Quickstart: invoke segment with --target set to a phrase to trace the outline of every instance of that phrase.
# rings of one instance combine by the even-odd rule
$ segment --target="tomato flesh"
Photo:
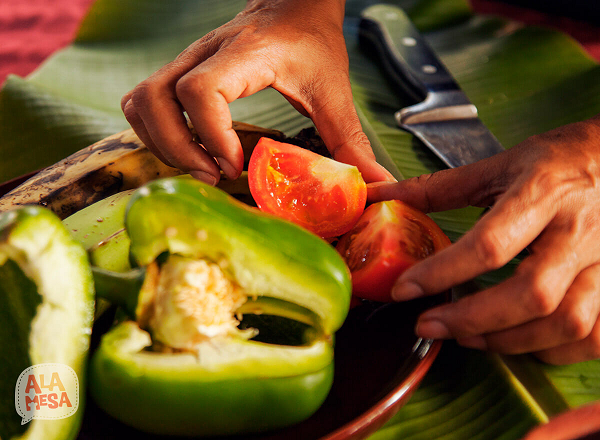
[[[376,203],[368,207],[353,228],[341,238],[336,248],[345,260],[352,274],[353,294],[361,298],[386,302],[391,301],[390,293],[396,279],[410,266],[449,245],[450,241],[433,220],[423,213],[398,200],[393,200]]]
[[[366,185],[360,173],[356,167],[341,163],[293,145],[279,142],[266,138],[261,138],[253,152],[249,164],[249,185],[252,196],[261,210],[292,221],[325,238],[336,237],[348,231],[356,222],[364,210],[366,202]]]

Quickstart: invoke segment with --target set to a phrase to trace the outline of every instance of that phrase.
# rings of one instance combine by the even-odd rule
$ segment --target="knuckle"
[[[348,136],[348,143],[352,145],[359,146],[363,148],[368,145],[369,148],[364,150],[364,152],[369,154],[370,156],[375,157],[370,148],[370,144],[370,143],[365,133],[360,129],[354,129]]]
[[[532,164],[527,180],[523,184],[520,190],[520,193],[523,199],[530,202],[534,201],[538,201],[553,194],[553,190],[556,190],[559,178],[555,173],[549,171],[547,165],[544,160],[540,160]]]
[[[583,310],[573,309],[562,314],[561,319],[563,328],[562,329],[563,336],[569,341],[579,341],[584,339],[589,336],[594,324],[590,318],[589,313],[585,313]]]
[[[184,102],[190,99],[190,97],[195,97],[204,94],[208,81],[207,74],[202,72],[196,72],[198,73],[184,75],[176,82],[175,89],[175,93],[177,98],[180,102]]]
[[[176,83],[175,88],[175,92],[177,97],[181,102],[181,98],[189,96],[194,90],[194,85],[191,79],[190,75],[185,75],[179,79]]]
[[[537,191],[536,195],[543,196],[559,188],[562,181],[562,177],[552,170],[549,170],[547,166],[543,169],[539,169],[543,166],[539,164],[537,164],[538,169],[532,184]]]
[[[132,101],[128,101],[128,103],[124,104],[122,108],[123,113],[127,121],[132,125],[136,124],[140,119],[140,117],[133,104]]]
[[[548,278],[540,274],[533,274],[530,279],[529,287],[525,302],[526,309],[531,316],[538,317],[544,317],[553,313],[556,309],[558,305],[555,292],[555,287]]]
[[[121,99],[120,103],[122,111],[125,112],[125,108],[127,104],[131,99],[133,92],[134,91],[129,91],[131,92],[126,93]]]
[[[461,318],[460,324],[452,330],[453,337],[457,338],[478,335],[482,333],[482,328],[481,323],[469,314],[467,314],[462,320]]]
[[[374,159],[374,156],[371,150],[369,141],[366,135],[360,129],[355,129],[348,132],[343,140],[340,144],[332,146],[331,151],[332,156],[337,160],[344,162],[349,160],[352,153],[358,151],[362,154]]]
[[[137,85],[134,89],[131,95],[131,101],[133,105],[136,110],[144,109],[150,106],[152,102],[158,94],[156,90],[156,84],[150,80],[146,80]]]
[[[447,324],[451,331],[453,337],[458,338],[484,334],[489,330],[488,326],[490,323],[482,320],[480,310],[475,297],[464,297],[458,301],[455,305],[460,307],[459,312],[455,315],[460,317],[459,319]],[[499,317],[495,317],[497,320]]]
[[[350,117],[346,116],[339,121],[347,124],[351,124],[355,126],[359,124],[355,109],[350,98],[351,89],[349,76],[347,70],[341,69],[337,67],[332,67],[327,69],[315,69],[311,74],[305,75],[299,84],[299,94],[307,103],[309,112],[314,115],[330,113],[341,115],[350,115]]]
[[[475,253],[477,257],[486,269],[491,270],[498,269],[507,263],[509,259],[504,243],[498,237],[497,233],[491,229],[481,230],[481,231],[473,236]]]
[[[424,174],[411,179],[417,187],[421,187],[424,188],[426,207],[425,212],[430,212],[432,211],[434,195],[436,192],[435,188],[436,188],[435,180],[440,176],[435,173],[430,174]]]
[[[409,179],[410,182],[418,186],[426,188],[430,187],[433,182],[434,176],[434,174],[423,174]]]
[[[299,86],[299,95],[305,100],[308,110],[311,115],[316,116],[335,110],[337,112],[342,110],[339,97],[334,94],[330,89],[325,86],[325,81],[321,78],[310,78],[310,80],[302,81]]]
[[[231,41],[243,46],[252,48],[256,53],[260,53],[263,50],[272,48],[273,42],[269,34],[262,31],[261,27],[255,24],[251,24],[240,29],[231,36]]]

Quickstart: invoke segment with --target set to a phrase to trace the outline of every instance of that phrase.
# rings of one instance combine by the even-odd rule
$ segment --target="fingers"
[[[126,93],[121,101],[121,105],[123,113],[137,135],[151,152],[167,165],[173,167],[173,166],[162,154],[158,148],[157,148],[145,127],[144,122],[136,111],[131,98],[133,91]]]
[[[561,131],[549,138],[542,136],[535,137],[508,151],[475,164],[419,177],[395,184],[369,185],[369,200],[401,199],[425,211],[445,210],[470,205],[484,206],[496,202],[481,220],[456,243],[407,270],[398,280],[392,292],[393,299],[404,300],[440,292],[504,265],[526,247],[533,252],[518,267],[513,277],[500,284],[450,304],[427,311],[419,318],[416,329],[418,335],[427,338],[457,338],[462,345],[512,354],[534,351],[540,359],[553,363],[571,363],[600,357],[600,271],[597,267],[600,244],[598,240],[596,169],[590,166],[590,159],[597,151],[597,145],[585,136],[578,143]]]
[[[600,268],[594,264],[597,251],[589,242],[585,235],[574,234],[557,220],[551,224],[532,246],[532,254],[521,263],[512,277],[502,283],[450,304],[427,311],[420,316],[415,330],[419,336],[429,338],[457,338],[461,344],[472,348],[489,349],[506,353],[518,353],[549,348],[564,343],[585,338],[591,331],[600,311]]]
[[[243,152],[237,135],[233,129],[228,104],[235,100],[271,86],[281,92],[296,109],[312,118],[325,142],[335,159],[358,166],[366,181],[395,180],[391,174],[377,163],[354,108],[347,70],[347,59],[340,21],[327,19],[324,26],[317,26],[317,31],[310,34],[304,29],[264,27],[265,19],[286,22],[290,18],[288,12],[279,17],[277,10],[259,12],[250,8],[235,19],[192,45],[173,62],[161,69],[124,97],[122,108],[128,120],[140,138],[165,163],[177,167],[214,184],[219,180],[220,169],[231,179],[238,177],[243,167]],[[186,124],[185,111],[199,136],[201,145],[195,142]],[[290,33],[284,35],[282,29]]]
[[[151,151],[167,164],[189,172],[196,177],[213,184],[219,181],[220,169],[231,179],[237,178],[243,169],[243,153],[239,139],[233,129],[228,103],[240,97],[247,96],[268,86],[273,80],[272,70],[260,68],[266,64],[251,54],[241,55],[226,47],[217,53],[208,45],[200,45],[196,51],[190,50],[143,82],[123,98],[123,111],[134,130]],[[186,111],[203,145],[195,143],[184,115]]]
[[[530,432],[523,440],[559,440],[588,439],[597,438],[598,430],[600,430],[600,403],[596,403],[588,404],[561,414],[551,419],[549,423],[537,427]]]
[[[187,72],[200,62],[211,55],[214,51],[208,42],[201,42],[193,48],[189,48],[185,51],[175,60],[162,68],[123,97],[122,106],[126,118],[138,136],[157,157],[168,165],[173,166],[192,173],[196,177],[214,185],[219,179],[219,167],[214,158],[208,154],[204,148],[195,142],[184,115],[183,110],[175,91],[177,82]]]
[[[452,169],[442,170],[432,174],[423,175],[395,183],[379,183],[368,186],[368,199],[372,202],[395,199],[399,199],[424,212],[440,211],[468,206],[490,206],[497,196],[505,191],[509,183],[513,183],[508,168],[511,155],[510,151],[464,166]]]
[[[318,87],[311,95],[312,111],[310,115],[325,144],[334,158],[338,161],[357,166],[365,182],[375,182],[382,181],[395,182],[396,180],[389,171],[376,162],[369,140],[363,131],[353,103],[349,80],[344,75],[331,82],[325,87]]]
[[[532,203],[530,195],[525,191],[521,194],[507,193],[477,224],[454,244],[411,267],[400,276],[392,291],[392,297],[396,300],[406,300],[425,295],[438,293],[469,280],[479,275],[502,267],[527,246],[544,230],[554,216],[556,209],[550,198]]]
[[[531,247],[533,253],[521,263],[512,277],[500,284],[462,299],[455,303],[427,311],[418,319],[417,330],[419,336],[430,338],[462,338],[481,335],[506,329],[523,324],[538,318],[546,318],[555,312],[563,300],[567,291],[582,270],[594,262],[596,249],[585,245],[585,234],[573,234],[572,229],[555,220],[536,241]],[[453,246],[439,253],[443,258],[438,266],[431,266],[428,274],[417,272],[417,278],[410,274],[408,279],[404,277],[409,270],[398,279],[409,286],[400,286],[399,290],[401,294],[413,293],[415,288],[437,290],[438,278],[442,278],[442,283],[447,278],[455,279],[459,276],[444,268],[444,264],[451,265],[454,258],[454,267],[461,266],[454,257],[446,261],[447,255],[442,255]],[[586,290],[579,287],[583,283],[589,283],[589,275],[585,275],[574,284],[575,291]],[[465,345],[469,344],[473,347],[483,345],[482,340],[462,340]],[[503,248],[510,248],[513,244],[503,241],[499,246],[493,242],[494,247]],[[574,294],[563,307],[569,307],[569,301],[585,301]],[[546,220],[542,219],[541,223],[533,227],[538,229],[545,226]],[[419,264],[435,259],[435,255]],[[475,257],[479,252],[475,250],[470,253]],[[469,255],[469,248],[461,255]],[[590,306],[599,307],[594,301]],[[564,309],[560,309],[559,315],[564,313]],[[591,313],[588,309],[583,313]],[[519,250],[522,243],[517,246]]]
[[[529,352],[542,351],[539,357],[555,358],[559,352],[561,361],[573,362],[596,358],[600,356],[600,326],[598,319],[600,312],[600,265],[594,265],[582,271],[575,279],[557,309],[547,317],[534,320],[507,330],[463,339],[458,341],[461,345],[473,348],[490,350],[507,354],[517,354]],[[576,358],[570,353],[577,353]],[[548,350],[555,347],[560,347],[553,350]]]
[[[471,338],[470,340],[463,340],[463,344],[475,348],[483,348],[479,340],[472,337],[513,327],[550,314],[557,308],[561,301],[572,276],[565,266],[554,266],[553,261],[541,261],[530,262],[530,266],[537,265],[537,271],[535,276],[526,273],[512,277],[500,284],[461,299],[455,303],[445,305],[427,311],[419,317],[416,328],[416,333],[423,338],[441,339],[454,338],[460,339]]]
[[[571,343],[567,343],[550,349],[544,350],[534,353],[539,359],[547,363],[558,365],[563,365],[581,362],[600,358],[600,318],[596,322],[590,334],[583,340]]]
[[[233,129],[228,104],[236,99],[250,95],[269,86],[274,80],[273,70],[265,67],[265,61],[253,54],[238,53],[232,50],[224,49],[193,69],[178,81],[176,87],[177,97],[187,112],[194,127],[199,134],[203,145],[210,155],[214,156],[223,172],[231,179],[237,178],[243,169],[243,154],[238,136]]]

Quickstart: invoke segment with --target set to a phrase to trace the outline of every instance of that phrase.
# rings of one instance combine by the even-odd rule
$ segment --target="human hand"
[[[228,178],[237,178],[243,169],[243,153],[238,137],[233,129],[228,103],[269,87],[276,89],[301,113],[311,118],[334,159],[358,166],[366,181],[393,180],[391,174],[377,164],[367,138],[363,132],[353,105],[348,72],[348,59],[342,29],[344,14],[344,0],[257,0],[248,2],[247,7],[232,20],[193,43],[172,62],[160,69],[122,98],[123,112],[136,133],[151,151],[166,164],[179,168],[208,183],[217,184],[221,169]],[[194,142],[184,115],[185,110],[203,145]]]
[[[532,430],[528,434],[523,440],[573,440],[585,438],[589,440],[593,438],[597,439],[600,434],[600,402],[595,402],[563,413],[553,418],[547,423]]]
[[[400,199],[426,212],[446,210],[471,205],[492,207],[467,233],[451,246],[413,266],[399,277],[392,292],[393,299],[405,300],[441,292],[491,270],[502,267],[526,247],[530,253],[517,268],[513,276],[501,283],[449,304],[426,311],[419,317],[415,332],[421,337],[441,339],[454,338],[463,346],[512,354],[533,352],[544,361],[557,364],[571,363],[600,357],[600,115],[589,120],[565,126],[541,135],[532,137],[505,152],[470,165],[419,177],[393,184],[377,184],[369,188],[369,200]]]

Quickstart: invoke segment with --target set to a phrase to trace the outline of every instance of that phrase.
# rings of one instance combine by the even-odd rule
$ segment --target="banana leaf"
[[[94,142],[129,126],[120,112],[120,97],[159,67],[168,62],[194,40],[230,19],[246,5],[244,0],[172,0],[97,0],[84,20],[73,44],[51,57],[28,78],[8,77],[0,93],[0,182],[49,165]],[[507,149],[534,134],[600,113],[600,68],[574,40],[558,32],[536,27],[527,27],[500,18],[473,14],[466,0],[397,0],[421,29],[480,112],[481,118]],[[372,439],[519,439],[532,427],[565,410],[600,399],[600,360],[559,367],[545,365],[530,356],[505,357],[465,349],[447,342],[424,381],[405,407],[376,434]],[[394,126],[393,112],[410,102],[388,84],[377,63],[359,50],[357,39],[358,13],[375,0],[349,0],[344,30],[350,57],[351,78],[357,111],[380,161],[390,168],[401,179],[444,168],[438,159],[410,136]],[[300,115],[276,92],[268,89],[230,105],[233,119],[278,129],[292,136],[312,122]],[[454,241],[471,227],[481,214],[481,209],[470,208],[435,214],[434,218]],[[517,259],[504,268],[480,278],[482,284],[499,282],[511,273]]]

